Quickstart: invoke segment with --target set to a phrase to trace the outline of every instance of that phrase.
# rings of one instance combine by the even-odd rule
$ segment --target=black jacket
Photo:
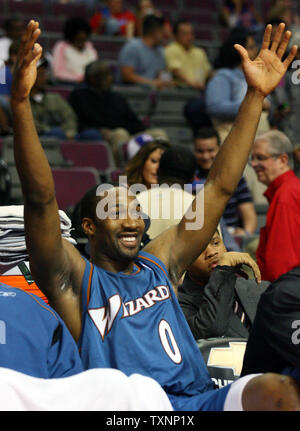
[[[97,91],[90,87],[84,86],[81,88],[74,89],[70,95],[69,102],[76,113],[78,118],[79,128],[81,130],[88,128],[95,128],[99,129],[104,128],[112,129],[119,128],[124,128],[131,134],[135,134],[146,129],[142,121],[138,118],[122,95],[116,92],[109,90]]]
[[[271,284],[261,297],[259,302],[255,319],[248,341],[243,364],[242,375],[254,373],[275,372],[279,373],[285,368],[290,366],[300,368],[300,265],[281,276]]]
[[[195,339],[204,339],[224,336],[229,337],[248,338],[249,332],[234,312],[234,305],[236,299],[242,307],[247,317],[247,320],[250,325],[253,323],[257,306],[261,293],[265,290],[269,283],[264,281],[259,285],[253,280],[246,280],[235,275],[236,269],[232,267],[224,266],[219,266],[214,269],[211,275],[208,283],[203,287],[198,285],[191,280],[187,273],[182,286],[178,290],[178,299]]]

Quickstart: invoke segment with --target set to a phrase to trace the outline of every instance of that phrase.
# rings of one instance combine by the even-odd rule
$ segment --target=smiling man
[[[257,261],[261,271],[263,280],[273,281],[283,274],[300,264],[300,243],[298,240],[300,236],[300,181],[293,171],[293,147],[288,137],[281,132],[274,130],[261,135],[255,142],[250,160],[259,181],[268,186],[266,192],[264,193],[270,204],[267,215],[266,222],[266,226],[261,229],[260,234],[260,240],[257,252]]]
[[[11,101],[14,123],[14,139],[15,159],[22,186],[24,201],[25,232],[32,274],[39,287],[47,294],[50,303],[61,315],[78,343],[85,368],[116,368],[127,374],[138,373],[154,378],[162,385],[175,410],[240,410],[263,409],[300,410],[300,399],[295,380],[280,375],[248,376],[234,384],[215,391],[203,359],[183,315],[173,289],[185,271],[206,247],[216,228],[227,201],[235,189],[249,156],[265,98],[278,84],[296,54],[297,46],[293,47],[287,58],[282,62],[291,34],[284,31],[284,23],[279,27],[271,44],[271,26],[267,26],[261,52],[255,61],[250,60],[246,50],[240,45],[235,46],[242,58],[244,71],[248,84],[248,91],[232,130],[216,157],[204,187],[204,227],[189,231],[187,214],[179,222],[150,242],[138,253],[142,234],[146,226],[141,218],[134,217],[128,205],[135,196],[122,196],[122,187],[109,189],[101,196],[94,192],[89,194],[82,206],[82,227],[90,242],[91,258],[89,262],[83,258],[75,247],[62,240],[54,185],[50,167],[35,130],[29,102],[29,94],[36,78],[36,64],[42,53],[42,48],[36,41],[40,35],[39,24],[31,20],[23,36],[14,76]],[[116,196],[115,206],[110,209],[103,200]],[[190,210],[197,211],[197,199],[195,197]],[[99,219],[104,211],[108,217]]]

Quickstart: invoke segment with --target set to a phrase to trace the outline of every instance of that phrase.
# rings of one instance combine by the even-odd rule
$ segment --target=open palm
[[[42,49],[40,45],[36,43],[36,41],[40,34],[39,23],[31,20],[28,24],[26,29],[22,37],[21,43],[14,71],[13,78],[11,95],[14,100],[23,100],[27,98],[36,80],[37,72],[37,63],[42,54]]]
[[[277,86],[287,70],[287,69],[297,53],[297,46],[293,46],[287,58],[282,62],[282,58],[287,48],[292,33],[289,31],[284,32],[285,24],[281,23],[278,27],[274,36],[273,41],[271,41],[272,26],[268,25],[266,28],[261,49],[255,60],[251,61],[245,48],[240,45],[235,45],[235,49],[239,52],[242,60],[242,67],[249,87],[257,89],[265,96],[271,93]]]

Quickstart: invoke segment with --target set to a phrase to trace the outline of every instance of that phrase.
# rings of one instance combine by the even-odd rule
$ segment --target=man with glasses
[[[259,245],[256,254],[258,264],[260,268],[263,280],[273,281],[296,266],[300,264],[300,241],[298,240],[300,236],[300,181],[293,171],[293,147],[287,136],[281,132],[276,130],[272,130],[258,137],[254,144],[250,162],[257,175],[257,179],[268,187],[265,193],[264,193],[270,205],[267,213],[266,226],[261,229]]]

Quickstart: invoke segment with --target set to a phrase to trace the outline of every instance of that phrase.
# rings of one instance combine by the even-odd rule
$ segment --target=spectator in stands
[[[109,67],[100,61],[91,62],[86,68],[85,75],[85,82],[83,86],[72,91],[69,99],[70,103],[77,115],[82,139],[85,137],[93,137],[96,139],[104,139],[111,144],[116,161],[118,161],[118,144],[130,141],[130,136],[145,131],[146,128],[143,122],[138,118],[122,95],[112,90],[111,88],[113,77]],[[165,131],[158,129],[151,129],[146,132],[154,136],[162,136],[166,138]]]
[[[207,80],[212,76],[212,67],[204,50],[195,46],[194,43],[194,34],[192,24],[184,20],[179,20],[174,26],[174,31],[175,41],[173,42],[165,48],[165,53],[168,70],[173,74],[174,81],[177,86],[191,87],[197,90],[204,90]]]
[[[0,342],[1,348],[0,367],[12,369],[34,377],[47,379],[52,378],[60,378],[74,375],[83,371],[83,367],[76,344],[65,324],[57,313],[36,296],[26,293],[19,289],[0,283],[0,292],[1,338]],[[3,332],[3,323],[5,327]]]
[[[74,83],[82,81],[86,65],[97,59],[98,55],[91,41],[88,40],[91,32],[91,29],[88,23],[84,18],[78,17],[72,17],[65,22],[63,31],[64,33],[64,41],[58,41],[53,48],[53,55],[52,66],[54,78],[61,81]]]
[[[39,62],[37,70],[37,79],[31,91],[30,99],[34,120],[39,136],[53,136],[62,139],[69,139],[74,138],[77,132],[77,121],[75,113],[67,101],[59,94],[47,92],[48,72],[48,62],[46,59],[42,58]]]
[[[223,217],[232,234],[238,236],[243,236],[255,232],[257,224],[257,219],[251,196],[245,179],[242,177],[235,192],[228,203],[223,214]],[[212,128],[204,128],[199,130],[195,136],[194,145],[194,151],[197,161],[198,167],[196,173],[196,179],[193,183],[205,183],[214,160],[220,148],[220,140],[217,132]]]
[[[241,376],[253,373],[274,372],[281,372],[288,367],[295,367],[300,369],[299,340],[300,298],[299,280],[300,273],[300,267],[297,266],[274,281],[262,295],[258,305],[254,323],[248,341],[245,353]]]
[[[246,49],[250,59],[254,59],[257,53],[257,49],[254,38],[249,35],[247,31],[243,29],[237,29],[232,31],[226,42],[221,47],[217,65],[218,69],[206,87],[206,107],[207,113],[211,116],[214,126],[218,132],[222,143],[224,140],[231,128],[247,90],[247,84],[242,71],[241,64],[241,60],[234,47],[235,44],[242,44]],[[264,103],[264,110],[261,117],[257,133],[261,133],[269,130],[269,125],[267,119],[270,102],[266,99]]]
[[[154,7],[152,0],[139,0],[136,13],[136,35],[140,37],[142,36],[143,28],[143,21],[146,15],[155,15],[160,17],[164,17],[162,13]],[[164,18],[163,33],[164,31],[164,38],[163,38],[165,42],[169,41],[173,36],[172,27],[169,21]]]
[[[269,283],[260,281],[260,271],[253,259],[246,253],[227,252],[226,248],[218,231],[216,231],[208,245],[187,271],[182,285],[178,290],[178,299],[195,339],[204,339],[218,337],[238,337],[247,338],[254,320],[257,305],[261,294]],[[241,271],[241,266],[244,264],[251,268],[257,281],[245,279],[246,274]]]
[[[128,10],[123,10],[123,0],[107,0],[107,6],[102,8],[94,14],[90,21],[91,27],[94,33],[110,35],[121,35],[130,38],[134,36],[135,32],[136,19],[133,13]]]
[[[4,25],[5,36],[0,38],[0,61],[6,61],[9,56],[9,48],[12,42],[20,41],[24,28],[24,21],[16,17],[12,17],[5,20]]]
[[[166,66],[163,48],[161,44],[163,40],[163,19],[154,15],[147,15],[143,22],[143,33],[142,37],[131,40],[126,43],[121,50],[119,56],[118,64],[120,76],[119,78],[123,83],[132,84],[138,84],[151,86],[157,88],[169,87],[172,83],[169,76],[165,79]]]
[[[293,172],[293,147],[288,137],[279,131],[273,130],[258,137],[254,144],[251,159],[252,165],[257,175],[258,180],[268,187],[265,194],[269,202],[269,207],[267,215],[266,224],[260,231],[260,240],[256,255],[263,279],[273,281],[294,267],[300,265],[300,243],[298,239],[300,236],[300,181]]]
[[[255,30],[259,29],[262,25],[263,20],[253,4],[252,5],[252,1],[244,0],[225,0],[224,4],[221,11],[220,17],[223,24],[230,28],[240,27],[244,27],[248,29]]]
[[[184,147],[179,145],[173,145],[162,154],[159,164],[157,162],[155,166],[155,180],[154,184],[165,184],[169,187],[164,188],[160,187],[150,188],[146,191],[142,192],[137,196],[144,212],[150,216],[151,224],[147,233],[151,240],[171,226],[178,224],[194,199],[191,188],[188,190],[183,186],[192,184],[197,166],[195,157],[190,149]],[[151,161],[155,153],[151,153],[148,159]],[[172,187],[175,183],[176,188]]]

